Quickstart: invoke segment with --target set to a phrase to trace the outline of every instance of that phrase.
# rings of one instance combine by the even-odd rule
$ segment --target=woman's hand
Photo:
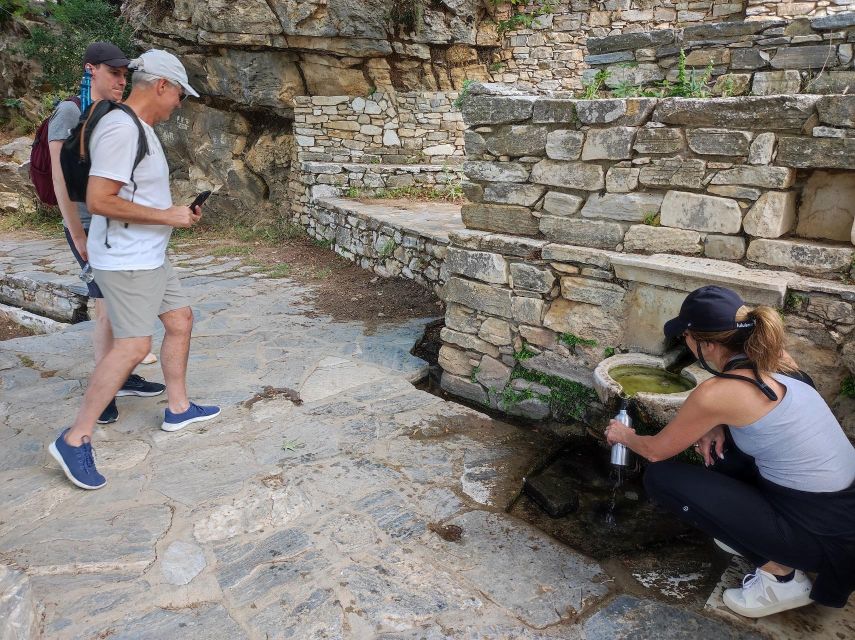
[[[619,421],[612,419],[605,430],[605,435],[608,442],[612,445],[618,443],[626,445],[630,434],[635,434],[635,430]]]
[[[717,425],[698,440],[698,442],[694,445],[697,451],[704,459],[704,464],[708,467],[714,464],[714,460],[712,458],[711,449],[714,448],[718,458],[723,459],[725,438],[724,425]]]

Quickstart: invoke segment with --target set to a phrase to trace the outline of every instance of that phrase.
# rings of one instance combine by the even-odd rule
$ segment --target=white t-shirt
[[[147,138],[149,152],[133,172],[133,182],[131,176],[139,138],[139,130],[130,115],[115,109],[101,119],[92,133],[89,146],[91,159],[90,176],[97,176],[124,183],[118,194],[123,199],[157,209],[166,209],[173,205],[169,185],[169,168],[160,142],[151,126],[141,122]],[[108,271],[127,270],[148,270],[160,267],[165,262],[165,252],[173,227],[166,225],[127,224],[118,220],[110,220],[95,213],[92,217],[87,244],[90,265],[94,268]]]

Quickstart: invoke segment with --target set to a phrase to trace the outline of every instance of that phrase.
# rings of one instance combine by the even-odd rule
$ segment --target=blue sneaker
[[[54,442],[49,445],[49,451],[53,458],[59,463],[65,474],[72,483],[81,488],[91,490],[98,489],[106,485],[106,479],[96,470],[93,450],[88,438],[78,447],[71,446],[65,440],[65,435],[71,429],[65,429]]]
[[[185,412],[178,414],[173,413],[167,408],[165,411],[165,416],[164,421],[161,426],[162,430],[169,432],[177,431],[192,423],[209,420],[220,414],[220,408],[216,406],[203,406],[190,402],[190,406]]]

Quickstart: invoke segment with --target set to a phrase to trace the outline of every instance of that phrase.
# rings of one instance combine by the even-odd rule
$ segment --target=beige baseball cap
[[[139,57],[130,61],[129,69],[141,72],[179,84],[189,96],[199,97],[198,93],[189,83],[185,68],[176,56],[166,51],[152,49],[144,53]]]

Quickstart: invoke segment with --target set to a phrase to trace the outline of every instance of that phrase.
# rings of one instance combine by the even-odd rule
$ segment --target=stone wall
[[[460,163],[464,154],[462,114],[452,105],[458,93],[431,92],[395,94],[374,93],[366,97],[330,96],[301,96],[294,99],[294,123],[299,160],[345,163],[425,164],[441,164]]]
[[[467,133],[466,194],[472,202],[463,206],[463,220],[468,228],[546,238],[555,242],[635,253],[669,253],[696,255],[834,279],[854,277],[852,232],[855,206],[852,194],[855,165],[855,96],[787,96],[705,99],[676,99],[578,100],[518,95],[488,95],[491,86],[479,86],[464,104],[464,114],[471,128]]]
[[[745,0],[666,0],[655,2],[651,0],[561,0],[551,3],[552,12],[536,18],[530,27],[511,30],[503,38],[501,50],[494,55],[494,64],[489,68],[495,81],[516,84],[528,90],[545,91],[577,90],[582,89],[583,73],[588,67],[584,60],[587,39],[619,34],[627,34],[744,17]],[[502,6],[494,16],[497,21],[506,20],[510,15],[510,7]]]
[[[687,27],[683,29],[660,29],[644,33],[622,34],[588,39],[586,61],[591,67],[583,73],[589,82],[598,71],[607,71],[606,87],[623,94],[646,86],[657,85],[666,79],[672,83],[677,80],[679,52],[684,50],[686,67],[701,75],[707,65],[712,65],[712,77],[716,79],[714,94],[739,95],[747,94],[764,95],[806,93],[850,93],[855,87],[855,69],[853,65],[853,43],[855,39],[855,11],[827,17],[790,21],[779,19],[729,22]]]
[[[329,244],[336,253],[349,260],[384,277],[405,277],[439,293],[447,278],[447,272],[443,265],[448,245],[447,235],[433,231],[420,230],[417,225],[408,224],[406,219],[399,216],[385,216],[383,203],[355,206],[353,202],[328,198],[317,198],[306,207],[307,230],[310,237]]]
[[[788,96],[705,99],[577,100],[525,95],[498,86],[476,86],[464,105],[467,153],[465,190],[471,202],[463,206],[462,219],[470,231],[452,236],[446,266],[451,276],[445,290],[448,303],[442,362],[446,390],[510,411],[519,411],[522,398],[525,414],[535,418],[549,408],[543,391],[532,394],[529,379],[508,383],[527,368],[589,386],[592,368],[613,350],[662,353],[661,323],[676,314],[686,292],[712,282],[736,288],[750,304],[769,304],[785,311],[790,336],[788,348],[807,369],[822,379],[822,390],[855,435],[855,409],[846,398],[837,398],[843,378],[855,371],[855,252],[853,230],[855,215],[855,96]]]
[[[770,17],[782,17],[795,18],[807,16],[811,17],[828,16],[851,11],[854,3],[850,0],[795,0],[791,1],[773,0],[746,0],[745,15],[750,19],[760,19]]]

